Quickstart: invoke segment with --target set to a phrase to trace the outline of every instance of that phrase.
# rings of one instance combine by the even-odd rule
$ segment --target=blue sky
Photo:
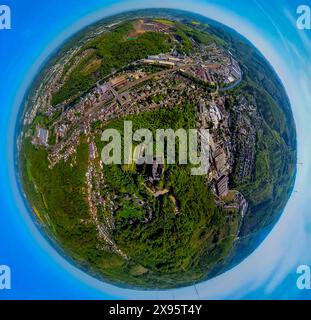
[[[169,7],[183,9],[199,13],[219,21],[235,29],[255,44],[273,66],[283,81],[291,101],[297,128],[298,142],[298,160],[304,164],[298,166],[298,170],[295,190],[281,219],[269,236],[256,251],[237,267],[218,277],[197,286],[199,297],[211,299],[254,298],[264,299],[311,298],[311,291],[299,291],[296,287],[296,269],[299,264],[311,264],[311,215],[309,211],[311,194],[310,186],[311,172],[311,147],[309,142],[311,114],[311,88],[310,84],[311,66],[309,62],[311,54],[311,31],[301,31],[296,28],[297,6],[301,4],[311,4],[311,0],[289,1],[242,0],[180,1],[171,0],[119,1],[91,0],[78,2],[73,0],[46,2],[35,0],[5,0],[12,10],[12,30],[0,32],[0,213],[0,264],[10,265],[12,272],[12,291],[0,291],[0,299],[37,299],[60,298],[66,299],[161,298],[198,298],[193,287],[163,292],[144,292],[120,289],[100,282],[86,275],[72,266],[55,252],[40,234],[24,206],[18,193],[14,174],[13,153],[15,120],[24,94],[41,64],[51,52],[67,38],[78,30],[99,18],[130,9],[149,7]]]

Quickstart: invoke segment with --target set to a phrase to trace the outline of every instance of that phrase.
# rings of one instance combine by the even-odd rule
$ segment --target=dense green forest
[[[125,250],[135,261],[139,262],[146,268],[166,274],[173,273],[175,278],[181,271],[182,274],[186,272],[189,279],[197,277],[203,278],[216,262],[212,253],[217,252],[218,262],[227,254],[233,243],[238,226],[239,216],[233,213],[229,214],[216,207],[205,176],[194,176],[190,174],[191,165],[176,165],[167,166],[165,170],[162,188],[171,192],[157,199],[149,197],[155,211],[155,218],[148,224],[139,223],[131,225],[127,222],[138,214],[134,203],[127,205],[128,214],[124,216],[124,211],[116,215],[116,220],[118,227],[115,234],[115,240],[119,247]],[[195,104],[189,103],[182,108],[162,109],[156,112],[148,112],[128,117],[124,120],[133,120],[133,131],[142,127],[152,130],[155,137],[155,130],[159,128],[171,128],[175,130],[180,128],[189,129],[195,127]],[[105,176],[116,193],[123,191],[146,197],[146,191],[142,186],[141,174],[137,170],[127,171],[116,165],[104,167]],[[169,194],[174,194],[179,203],[179,214],[176,216]],[[119,119],[109,125],[109,128],[115,128],[122,132],[123,119]],[[202,252],[209,252],[212,256],[202,258]],[[190,276],[193,271],[196,277]],[[178,142],[176,148],[178,152]]]

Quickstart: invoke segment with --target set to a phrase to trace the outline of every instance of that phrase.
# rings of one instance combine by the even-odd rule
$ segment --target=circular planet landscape
[[[59,252],[80,269],[101,280],[123,287],[149,289],[167,289],[188,286],[210,279],[237,265],[256,249],[278,221],[291,194],[296,172],[296,131],[289,101],[280,79],[264,56],[246,39],[235,31],[215,21],[193,13],[168,9],[145,9],[116,15],[97,22],[72,37],[58,50],[42,68],[29,91],[22,108],[19,130],[18,153],[20,179],[26,202],[42,232]],[[131,122],[133,131],[148,129],[155,136],[158,129],[177,131],[181,129],[209,133],[208,137],[200,136],[199,141],[207,140],[209,168],[205,174],[191,175],[193,165],[188,162],[171,164],[167,156],[155,153],[151,161],[107,164],[103,161],[102,152],[109,142],[102,139],[103,132],[109,129],[117,130],[123,139],[126,135],[124,124]],[[131,159],[137,158],[138,142],[134,141],[129,153]],[[180,140],[176,137],[176,154],[180,156]]]

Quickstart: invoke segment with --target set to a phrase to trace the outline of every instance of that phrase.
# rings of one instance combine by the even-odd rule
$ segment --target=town
[[[256,121],[257,117],[256,108],[244,97],[240,95],[236,97],[233,105],[227,106],[231,98],[229,92],[240,84],[243,74],[239,64],[230,52],[213,43],[207,46],[200,46],[192,55],[180,54],[174,49],[167,53],[148,56],[141,60],[136,61],[121,70],[112,72],[109,76],[100,81],[82,97],[68,107],[67,101],[55,106],[50,103],[52,94],[58,86],[63,72],[63,64],[59,63],[50,70],[35,95],[34,106],[26,114],[24,124],[32,125],[40,113],[47,119],[48,126],[37,123],[35,133],[25,132],[26,137],[32,135],[32,144],[45,148],[48,152],[49,168],[52,169],[61,161],[69,162],[74,167],[77,148],[82,138],[86,140],[89,146],[88,169],[86,175],[87,194],[91,219],[96,226],[100,237],[105,240],[110,249],[127,260],[126,256],[111,239],[111,232],[114,228],[114,214],[120,207],[120,195],[111,192],[103,174],[103,163],[96,137],[101,136],[103,130],[111,121],[128,116],[175,106],[181,106],[187,101],[196,102],[196,129],[200,132],[209,131],[209,136],[199,135],[201,146],[207,143],[209,148],[207,182],[213,193],[217,204],[226,210],[240,212],[242,219],[248,210],[248,202],[239,190],[230,190],[230,178],[235,170],[241,180],[250,175],[254,164]],[[158,183],[164,172],[163,159],[155,156],[144,173],[144,186],[147,193],[157,198],[169,193],[176,215],[179,213],[178,200],[169,190],[159,188]],[[146,199],[135,196],[136,205],[147,213],[143,223],[148,223],[153,219],[154,211]],[[99,212],[105,212],[104,221],[99,218]],[[129,199],[133,196],[129,194],[124,197]],[[77,49],[70,53],[76,53]]]

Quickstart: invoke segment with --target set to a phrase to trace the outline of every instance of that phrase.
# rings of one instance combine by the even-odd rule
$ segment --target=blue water
[[[10,265],[12,272],[12,291],[0,291],[0,299],[49,299],[102,299],[125,298],[197,298],[196,290],[192,287],[164,292],[144,292],[122,289],[102,283],[86,275],[71,265],[58,254],[41,235],[25,207],[16,182],[14,166],[14,131],[17,115],[24,95],[43,62],[61,43],[75,32],[93,21],[113,13],[140,7],[142,2],[130,1],[101,1],[91,0],[84,2],[55,0],[51,3],[35,0],[21,1],[5,1],[12,8],[12,30],[0,31],[0,160],[0,264]],[[227,0],[201,1],[194,1],[190,4],[182,1],[146,1],[144,7],[174,7],[200,13],[233,27],[250,40],[259,48],[278,72],[290,97],[297,127],[298,144],[299,169],[294,193],[280,221],[260,247],[244,262],[232,270],[197,287],[200,298],[311,298],[310,291],[299,291],[296,287],[296,269],[299,264],[311,264],[311,221],[308,204],[310,199],[309,182],[311,177],[310,164],[311,149],[309,151],[311,93],[309,83],[311,71],[308,59],[311,55],[311,31],[300,31],[295,28],[297,1],[241,1],[237,4]]]

